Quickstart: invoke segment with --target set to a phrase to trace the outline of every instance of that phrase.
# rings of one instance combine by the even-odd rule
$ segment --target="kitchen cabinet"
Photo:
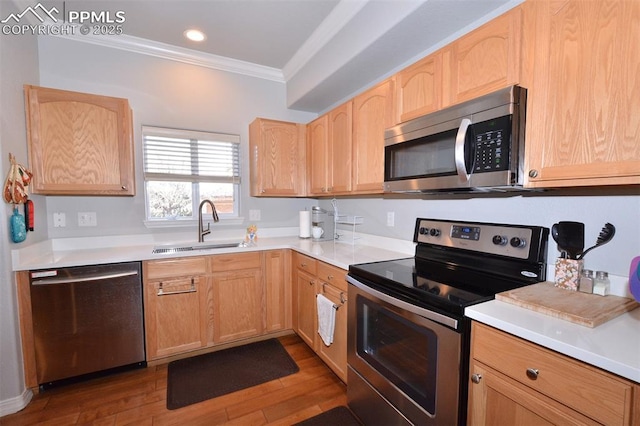
[[[640,1],[611,1],[585,2],[577,0],[559,2],[527,2],[527,11],[535,20],[535,44],[533,81],[529,91],[526,154],[527,187],[559,187],[601,185],[640,184],[640,146],[638,139],[640,124],[637,113],[640,109],[640,47],[637,40],[640,33]]]
[[[352,165],[353,169],[352,188],[352,193],[382,193],[384,181],[384,131],[395,124],[394,103],[394,80],[390,79],[355,97],[353,101],[353,138]]]
[[[352,168],[352,101],[349,101],[308,124],[308,149],[309,155],[308,162],[309,180],[309,195],[324,196],[336,194],[348,194],[351,190]]]
[[[302,196],[306,195],[306,167],[305,125],[296,123],[257,118],[250,124],[249,131],[250,161],[250,190],[251,196],[266,196],[289,197]]]
[[[333,342],[330,346],[326,346],[318,334],[316,340],[316,350],[321,359],[330,367],[343,382],[347,383],[347,283],[345,277],[347,272],[339,268],[326,264],[322,262],[318,262],[317,270],[316,293],[321,294],[330,299],[337,308],[336,313]],[[317,312],[317,306],[314,312]]]
[[[347,284],[345,279],[346,271],[299,253],[293,253],[294,293],[294,329],[307,345],[312,348],[325,363],[335,372],[338,377],[346,383],[347,361],[347,306],[346,302]],[[316,294],[323,294],[337,306],[334,336],[334,341],[330,346],[326,346],[317,332],[318,327]]]
[[[445,89],[443,106],[453,105],[494,91],[520,82],[522,11],[520,7],[516,7],[456,40],[444,49],[444,78],[443,85]]]
[[[264,329],[263,320],[264,292],[261,267],[261,255],[258,251],[248,253],[236,253],[212,256],[210,259],[212,275],[212,288],[211,297],[213,308],[213,335],[215,344],[261,335]]]
[[[560,354],[474,321],[472,328],[472,341],[469,388],[468,425],[519,424],[553,425],[580,424],[631,425],[637,410],[638,392],[640,388],[628,381]]]
[[[48,195],[135,195],[134,150],[131,109],[126,99],[103,96],[25,85],[26,117],[30,167],[34,175],[31,187],[32,193]]]
[[[205,347],[209,342],[209,319],[206,314],[208,294],[210,290],[210,282],[207,276],[206,257],[190,257],[177,259],[157,260],[144,262],[143,266],[146,348],[148,361]]]
[[[420,60],[414,64],[402,70],[395,75],[396,91],[397,117],[396,121],[399,123],[436,111],[441,108],[442,102],[443,84],[443,67],[442,60],[443,54],[441,50]]]
[[[272,250],[263,252],[263,258],[265,286],[265,311],[266,318],[265,331],[270,332],[291,329],[291,287],[289,284],[291,281],[291,251],[282,249],[284,250]]]

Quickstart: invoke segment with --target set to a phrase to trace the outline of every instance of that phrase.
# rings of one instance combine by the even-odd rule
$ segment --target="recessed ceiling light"
[[[199,42],[205,40],[206,38],[205,34],[202,32],[198,30],[194,29],[189,29],[184,32],[185,37],[193,41]]]

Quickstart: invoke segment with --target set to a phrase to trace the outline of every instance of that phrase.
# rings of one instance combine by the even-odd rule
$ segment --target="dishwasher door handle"
[[[81,277],[60,277],[56,278],[40,279],[32,281],[32,285],[46,285],[57,284],[78,283],[95,281],[113,279],[118,278],[138,275],[138,271],[135,270],[131,271],[127,271],[103,274],[94,275]]]

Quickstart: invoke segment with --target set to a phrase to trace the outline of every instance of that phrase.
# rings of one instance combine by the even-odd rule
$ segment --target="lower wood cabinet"
[[[347,284],[345,279],[346,271],[299,253],[293,253],[294,295],[294,330],[318,355],[334,372],[345,384],[347,380],[347,306],[346,302]],[[318,326],[316,296],[321,293],[337,306],[333,342],[330,346],[325,345],[318,333]]]
[[[533,424],[538,425],[593,425],[597,424],[614,425],[637,425],[640,407],[640,386],[596,368],[490,327],[474,322],[472,328],[472,345],[469,390],[469,425]]]

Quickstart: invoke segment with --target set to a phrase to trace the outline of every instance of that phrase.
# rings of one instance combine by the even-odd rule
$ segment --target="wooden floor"
[[[170,425],[179,424],[183,426],[228,424],[233,425],[290,425],[340,405],[346,405],[346,387],[296,334],[279,338],[300,369],[298,373],[257,386],[179,409],[170,411],[166,407],[167,364],[137,370],[42,392],[35,396],[26,408],[17,413],[0,418],[0,426],[27,425]]]

